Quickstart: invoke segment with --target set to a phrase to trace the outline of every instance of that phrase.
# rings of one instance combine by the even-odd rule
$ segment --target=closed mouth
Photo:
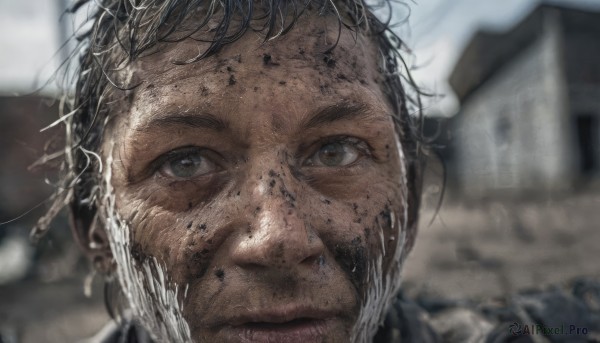
[[[307,318],[297,318],[283,322],[248,322],[233,328],[237,336],[242,339],[242,342],[279,342],[302,343],[321,342],[327,330],[327,321],[323,319]]]
[[[280,342],[284,343],[313,343],[322,342],[332,328],[333,323],[337,317],[336,312],[328,309],[296,304],[287,304],[263,309],[244,309],[235,315],[224,320],[221,327],[222,332],[227,337],[227,341],[237,342],[268,343]]]
[[[288,329],[293,330],[298,328],[302,328],[308,325],[316,324],[323,321],[318,319],[310,318],[300,318],[289,321],[277,323],[273,322],[249,322],[241,325],[240,327],[242,327],[254,330],[286,330]]]

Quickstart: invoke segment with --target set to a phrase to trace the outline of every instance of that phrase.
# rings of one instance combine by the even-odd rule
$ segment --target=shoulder
[[[523,292],[502,298],[483,301],[453,301],[422,297],[411,300],[399,295],[390,309],[383,325],[375,338],[374,343],[394,342],[492,342],[496,343],[520,341],[527,342],[600,342],[600,282],[592,279],[579,279],[564,287],[552,287],[548,289]]]

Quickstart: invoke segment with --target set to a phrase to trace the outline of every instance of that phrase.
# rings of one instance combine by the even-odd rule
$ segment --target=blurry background
[[[426,100],[426,131],[434,140],[426,174],[420,229],[416,245],[405,269],[405,290],[409,295],[456,299],[478,299],[500,296],[521,290],[568,283],[581,276],[600,277],[600,62],[600,0],[569,0],[546,2],[531,0],[422,0],[409,3],[410,17],[397,31],[414,51],[409,60],[420,85],[437,95]],[[83,295],[83,281],[90,269],[73,244],[65,218],[59,218],[44,239],[35,247],[28,243],[28,232],[46,206],[35,208],[53,190],[44,180],[48,171],[28,167],[44,153],[45,142],[59,131],[38,131],[56,119],[58,87],[52,82],[45,85],[66,55],[57,51],[72,31],[73,19],[58,20],[68,0],[0,0],[0,121],[0,223],[11,220],[34,208],[29,214],[0,227],[0,342],[71,342],[94,333],[108,320],[102,305],[102,286],[96,279],[91,299]],[[398,6],[397,20],[409,16],[408,8]],[[435,212],[443,189],[446,193],[439,210]]]

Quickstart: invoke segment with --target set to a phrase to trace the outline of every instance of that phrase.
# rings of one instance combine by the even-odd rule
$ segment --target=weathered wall
[[[563,189],[569,187],[575,174],[576,161],[573,157],[573,132],[568,118],[567,89],[563,68],[562,39],[557,13],[548,12],[544,20],[544,34],[530,46],[522,51],[465,100],[458,122],[457,143],[458,173],[461,186],[467,196],[480,197],[497,193],[514,193]]]

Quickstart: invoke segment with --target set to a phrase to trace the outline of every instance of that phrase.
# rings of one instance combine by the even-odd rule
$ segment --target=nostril
[[[301,261],[301,264],[308,265],[312,265],[323,266],[325,262],[325,259],[323,255],[321,254],[317,254],[319,255],[314,255],[306,257],[305,259]]]

